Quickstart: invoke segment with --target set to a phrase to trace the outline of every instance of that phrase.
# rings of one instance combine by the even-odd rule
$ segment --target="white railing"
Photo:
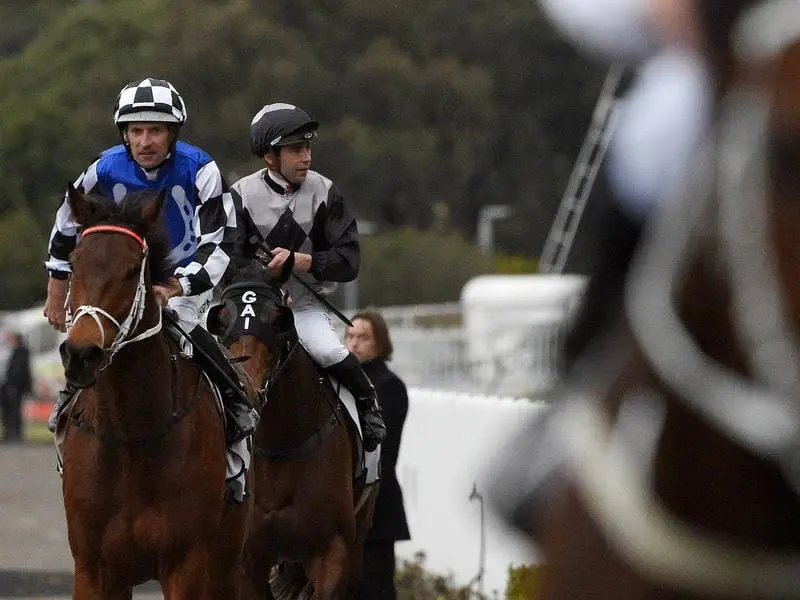
[[[528,324],[512,335],[506,334],[502,340],[493,340],[495,351],[491,357],[477,356],[470,349],[466,332],[463,328],[394,328],[391,333],[395,350],[391,366],[409,385],[427,388],[468,392],[525,396],[538,395],[552,388],[558,378],[561,367],[560,348],[566,325],[562,322],[537,324]]]
[[[391,331],[400,328],[407,328],[441,326],[443,321],[450,325],[461,325],[462,306],[458,301],[449,303],[426,304],[407,306],[391,306],[378,309]]]

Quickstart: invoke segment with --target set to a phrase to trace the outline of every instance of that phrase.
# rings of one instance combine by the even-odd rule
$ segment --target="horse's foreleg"
[[[215,598],[240,598],[241,593],[240,588],[244,578],[244,567],[242,563],[245,529],[245,519],[250,509],[250,501],[240,505],[230,502],[226,505],[211,564],[210,579],[213,592]],[[256,596],[259,600],[263,596]]]
[[[252,551],[251,547],[245,546],[242,556],[241,567],[241,577],[240,581],[241,587],[240,596],[241,600],[276,600],[270,587],[269,576],[272,567],[270,560],[262,556],[255,556]]]
[[[306,567],[307,574],[314,587],[313,600],[344,600],[343,596],[349,563],[349,556],[348,545],[342,536],[336,535],[331,540],[324,552],[310,561]]]
[[[215,600],[212,582],[211,556],[212,554],[208,546],[199,545],[187,552],[182,561],[175,563],[169,571],[161,578],[161,582],[165,600]]]
[[[132,600],[132,587],[117,587],[112,584],[110,575],[95,565],[85,566],[76,562],[74,575],[72,599],[77,600]]]
[[[270,588],[269,585],[260,584],[254,581],[245,575],[242,580],[240,590],[240,600],[275,600]]]

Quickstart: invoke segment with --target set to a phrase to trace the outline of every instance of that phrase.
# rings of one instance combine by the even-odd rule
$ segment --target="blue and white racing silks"
[[[98,193],[119,202],[129,193],[150,189],[156,191],[165,190],[164,221],[171,248],[169,259],[186,295],[199,294],[216,286],[227,270],[235,238],[236,216],[231,195],[216,163],[206,152],[179,140],[166,162],[157,169],[146,171],[135,163],[123,144],[107,150],[80,175],[74,186],[88,193]],[[66,197],[58,209],[49,242],[48,257],[44,265],[52,276],[64,276],[71,271],[69,257],[76,245],[78,227],[71,217]]]

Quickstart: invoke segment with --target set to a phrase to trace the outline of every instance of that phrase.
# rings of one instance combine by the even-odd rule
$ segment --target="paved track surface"
[[[73,565],[68,545],[59,474],[55,471],[55,449],[49,444],[33,444],[11,445],[0,444],[0,599],[21,598],[36,598],[40,600],[59,600],[71,597],[72,572]],[[134,600],[156,600],[164,597],[157,591],[154,583],[136,588]]]

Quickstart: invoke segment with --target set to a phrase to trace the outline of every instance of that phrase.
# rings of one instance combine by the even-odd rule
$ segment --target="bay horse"
[[[57,432],[63,459],[63,494],[70,548],[75,562],[73,597],[77,600],[123,600],[132,598],[132,587],[151,579],[160,582],[166,600],[238,598],[240,556],[248,506],[225,499],[226,455],[223,428],[213,388],[195,363],[181,354],[180,346],[162,329],[162,313],[152,289],[153,282],[166,281],[166,246],[160,220],[165,195],[143,192],[125,197],[120,204],[101,196],[87,195],[70,187],[67,199],[81,237],[70,257],[72,272],[68,295],[68,335],[61,348],[66,379],[81,391],[70,407],[64,410]]]
[[[545,559],[539,599],[683,600],[709,598],[724,600],[800,598],[800,226],[800,3],[776,0],[745,6],[727,35],[731,42],[716,74],[722,92],[714,131],[680,200],[667,205],[651,226],[628,282],[622,318],[573,370],[550,410],[513,449],[529,463],[506,478],[507,488],[497,501],[538,544]]]
[[[259,424],[254,436],[253,458],[250,471],[254,503],[243,554],[243,598],[247,600],[308,598],[327,600],[350,598],[361,569],[363,543],[371,522],[378,484],[366,485],[361,477],[354,479],[362,463],[360,442],[329,378],[319,370],[298,339],[292,314],[278,280],[270,279],[262,266],[255,262],[239,271],[223,290],[222,303],[210,309],[207,319],[209,330],[218,334],[234,356],[246,358],[244,369],[263,392]]]

